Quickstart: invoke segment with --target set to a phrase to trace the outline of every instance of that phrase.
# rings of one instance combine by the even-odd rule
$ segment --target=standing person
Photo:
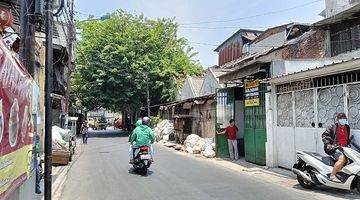
[[[236,125],[235,124],[235,120],[233,119],[232,118],[229,122],[229,124],[225,130],[225,134],[227,135],[228,141],[228,145],[230,157],[231,160],[237,160],[238,158],[238,152],[237,139],[237,135],[238,129]]]
[[[85,121],[82,126],[81,131],[82,136],[83,144],[87,144],[88,134],[87,136],[88,132],[88,127]]]
[[[337,119],[335,124],[329,126],[322,135],[322,139],[324,144],[324,149],[327,154],[332,156],[336,161],[332,172],[330,176],[330,180],[334,182],[341,183],[341,182],[336,176],[336,175],[342,168],[346,163],[346,158],[344,154],[338,149],[335,149],[335,145],[337,145],[341,147],[348,147],[350,143],[350,127],[348,124],[347,118],[345,113],[340,113],[337,115]]]

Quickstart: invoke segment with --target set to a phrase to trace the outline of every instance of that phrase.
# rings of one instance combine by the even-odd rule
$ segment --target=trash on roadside
[[[71,136],[70,134],[71,130],[63,129],[57,126],[53,126],[52,129],[52,157],[53,155],[52,163],[55,164],[62,164],[67,165],[71,159],[72,155],[70,149],[70,145],[69,141]]]
[[[165,141],[169,141],[169,140],[171,137],[172,139],[171,134],[174,134],[174,126],[172,121],[170,120],[161,120],[154,129],[155,134],[156,138],[156,141],[164,140]]]
[[[185,151],[192,154],[201,154],[205,157],[210,158],[215,157],[215,153],[214,148],[215,146],[213,138],[202,138],[199,136],[195,134],[192,134],[188,136],[184,142],[185,147]]]

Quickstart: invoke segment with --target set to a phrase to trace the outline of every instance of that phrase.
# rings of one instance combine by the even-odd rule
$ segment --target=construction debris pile
[[[215,144],[213,140],[213,138],[202,138],[199,136],[195,134],[192,134],[188,136],[184,142],[185,147],[184,147],[186,152],[193,154],[201,154],[205,157],[210,158],[215,157],[215,153],[216,154],[214,150],[215,148]]]
[[[168,120],[162,120],[162,121],[158,123],[156,127],[154,129],[155,134],[156,138],[156,141],[161,141],[162,139],[165,143],[166,142],[173,139],[174,135],[174,126],[172,121]]]

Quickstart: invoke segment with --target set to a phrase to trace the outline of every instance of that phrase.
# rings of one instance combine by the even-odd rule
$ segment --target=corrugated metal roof
[[[227,43],[227,42],[241,33],[252,33],[256,35],[257,34],[259,34],[263,32],[263,31],[258,30],[246,29],[239,29],[238,31],[228,38],[217,47],[217,48],[213,51],[218,52],[221,47]]]
[[[356,61],[360,61],[360,57],[356,57],[356,58],[349,59],[347,60],[335,61],[331,64],[319,66],[314,68],[309,68],[305,70],[301,70],[296,72],[285,74],[279,75],[268,79],[266,80],[270,82],[274,82],[278,79],[289,77],[294,76],[292,75],[304,74],[309,72],[314,71],[321,69],[324,69],[328,67],[332,67],[337,65],[342,64],[348,63]],[[340,72],[343,69],[339,69]]]
[[[214,67],[210,67],[209,69],[213,74],[215,77],[216,78],[217,78],[222,75],[232,70],[228,69],[221,68],[217,66],[212,66]]]
[[[352,7],[341,12],[331,17],[327,18],[324,19],[313,24],[313,26],[317,26],[319,27],[328,25],[341,22],[341,21],[351,19],[358,19],[359,17],[358,13],[360,12],[360,2]]]

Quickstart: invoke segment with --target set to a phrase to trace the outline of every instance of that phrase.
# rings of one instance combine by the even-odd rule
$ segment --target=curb
[[[54,195],[53,194],[53,199],[56,200],[60,199],[62,187],[64,184],[67,178],[67,175],[70,168],[70,165],[64,167],[59,174],[57,179],[55,181],[52,186],[52,190]]]
[[[52,185],[52,199],[56,200],[60,200],[62,193],[63,187],[67,179],[69,170],[70,170],[73,164],[74,164],[84,151],[83,150],[83,145],[76,146],[78,147],[82,147],[76,152],[78,152],[76,156],[73,160],[73,161],[68,164],[70,165],[65,166],[61,171],[58,176],[58,177]],[[76,142],[79,142],[80,145],[80,140]]]

